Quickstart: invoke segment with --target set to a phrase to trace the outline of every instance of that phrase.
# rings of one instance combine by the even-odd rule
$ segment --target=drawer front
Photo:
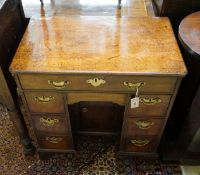
[[[123,133],[127,136],[131,136],[130,137],[134,135],[159,135],[161,131],[162,132],[165,125],[165,119],[158,119],[140,118],[127,118],[125,125],[125,133]]]
[[[62,94],[50,92],[24,92],[25,96],[30,112],[37,112],[54,113],[64,113],[65,109],[64,110],[64,105],[63,98]]]
[[[66,116],[62,115],[48,114],[43,114],[39,115],[32,115],[31,118],[36,132],[48,133],[52,133],[52,131],[56,134],[68,134],[70,133],[69,124]]]
[[[57,75],[25,74],[19,74],[19,78],[23,89],[48,89],[71,90],[88,90],[103,91],[101,90],[110,91],[129,91],[127,92],[135,91],[138,86],[141,92],[173,92],[175,85],[176,81],[176,77],[158,77],[136,76],[125,76],[91,75]]]
[[[142,117],[150,116],[165,116],[167,111],[168,107],[171,97],[170,95],[140,95],[140,100],[139,107],[135,108],[130,108],[130,103],[129,101],[129,105],[127,109],[127,116],[132,117],[144,116]]]
[[[65,95],[67,95],[67,102],[68,104],[72,104],[77,103],[81,101],[94,102],[94,101],[103,102],[109,102],[116,103],[116,104],[124,106],[126,103],[126,94],[110,93],[95,93],[79,92],[69,92]]]
[[[123,150],[121,151],[130,152],[156,152],[157,147],[158,143],[158,140],[156,136],[134,136],[132,137],[126,138],[124,142],[123,148],[122,148]]]
[[[59,149],[72,150],[73,148],[73,142],[71,137],[70,136],[60,135],[41,135],[37,137],[38,143],[40,148],[47,149]]]

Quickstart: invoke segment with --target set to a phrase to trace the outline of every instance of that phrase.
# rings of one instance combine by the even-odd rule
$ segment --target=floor
[[[155,158],[139,157],[129,157],[125,156],[121,157],[117,155],[115,140],[107,137],[81,136],[75,137],[76,141],[76,154],[69,154],[53,155],[50,159],[44,160],[39,160],[37,153],[31,157],[25,157],[23,153],[23,149],[20,144],[19,138],[7,113],[6,109],[0,105],[0,151],[0,175],[17,175],[15,174],[24,175],[182,175],[180,166],[175,164],[162,164],[159,160]],[[37,147],[33,131],[28,122],[26,115],[25,114],[25,119],[29,129],[29,132],[33,140],[34,145]]]

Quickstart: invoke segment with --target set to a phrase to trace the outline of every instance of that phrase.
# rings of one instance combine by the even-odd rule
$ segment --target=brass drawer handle
[[[134,123],[138,126],[138,128],[145,130],[146,129],[150,129],[154,124],[155,123],[150,121],[144,120],[139,120]]]
[[[41,117],[40,120],[41,123],[45,126],[50,126],[48,127],[53,126],[57,123],[59,123],[59,120],[58,119],[54,119]]]
[[[57,144],[58,143],[62,141],[64,139],[60,137],[49,136],[51,137],[46,137],[45,140],[50,142],[51,143]]]
[[[131,140],[131,142],[134,146],[141,147],[146,145],[149,144],[150,141],[148,140]]]
[[[158,97],[154,97],[156,98],[150,97],[151,98],[147,97],[140,97],[140,102],[141,102],[146,105],[155,105],[160,103],[163,101]]]
[[[52,85],[54,88],[63,89],[61,88],[66,88],[67,85],[69,85],[69,81],[58,81],[48,80],[48,84]]]
[[[84,112],[84,113],[88,112],[88,108],[84,107],[82,108],[82,112]]]
[[[104,84],[107,82],[103,79],[96,78],[90,79],[89,79],[85,81],[95,87],[102,85],[100,84]]]
[[[54,97],[52,96],[44,97],[46,96],[38,96],[34,98],[38,103],[48,103],[54,100]]]
[[[145,82],[141,82],[133,83],[126,81],[124,81],[124,86],[128,87],[129,89],[133,89],[142,87],[146,85],[146,83]]]

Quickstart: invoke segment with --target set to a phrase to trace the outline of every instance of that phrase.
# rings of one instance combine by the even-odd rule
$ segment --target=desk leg
[[[41,4],[42,6],[43,4],[43,0],[40,0]]]
[[[24,154],[27,155],[33,155],[35,152],[35,148],[32,144],[31,140],[28,133],[28,129],[27,128],[23,117],[20,110],[17,100],[14,100],[9,89],[3,73],[0,66],[0,87],[2,94],[2,101],[3,105],[7,108],[8,113],[20,138],[22,144],[24,148]],[[11,93],[15,94],[16,92],[17,91],[12,90],[13,92]]]
[[[8,111],[9,115],[11,118],[18,133],[22,144],[24,149],[24,154],[27,155],[34,155],[35,151],[35,147],[33,145],[28,133],[28,129],[27,128],[23,117],[20,111],[21,110],[18,110],[15,106],[14,108],[9,110],[8,108]]]
[[[121,6],[121,0],[118,0],[118,7],[120,10]]]

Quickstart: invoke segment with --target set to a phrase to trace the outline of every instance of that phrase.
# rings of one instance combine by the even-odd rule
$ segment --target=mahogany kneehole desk
[[[151,155],[155,154],[178,88],[183,77],[186,73],[186,69],[180,53],[168,18],[151,18],[147,17],[139,18],[125,17],[121,18],[111,17],[53,17],[49,18],[31,19],[11,65],[10,69],[17,83],[24,104],[28,113],[38,141],[40,154],[45,153],[74,151],[73,135],[77,133],[82,134],[114,135],[120,137],[119,148],[119,153],[124,154]],[[138,108],[130,108],[130,101],[136,93],[137,88],[139,92],[139,99],[140,103]]]

